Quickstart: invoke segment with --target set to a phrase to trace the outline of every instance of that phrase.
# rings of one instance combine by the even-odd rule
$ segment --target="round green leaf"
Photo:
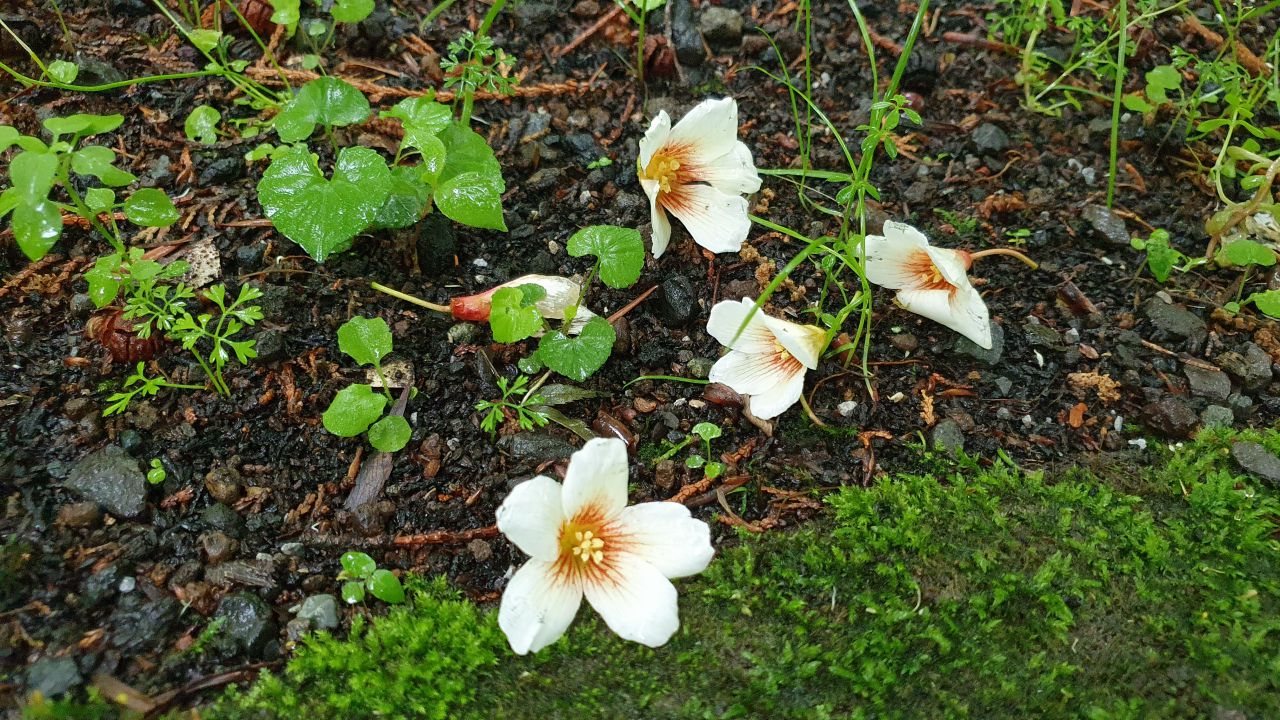
[[[452,118],[452,113],[449,107],[424,97],[413,97],[402,100],[389,110],[381,112],[381,117],[399,119],[404,129],[403,145],[420,149],[431,140],[438,141],[437,135],[449,125]]]
[[[367,585],[370,592],[379,599],[389,604],[399,604],[405,602],[405,594],[399,578],[386,569],[379,569],[374,571],[368,580]]]
[[[259,201],[277,229],[302,247],[316,262],[323,262],[331,253],[348,248],[352,238],[372,223],[391,192],[391,175],[384,159],[374,151],[364,147],[346,147],[339,152],[332,180],[327,180],[320,172],[315,157],[305,147],[297,146],[275,157],[257,187]]]
[[[91,210],[98,213],[106,212],[114,206],[115,202],[115,192],[107,188],[90,188],[85,192],[84,199],[86,206]]]
[[[135,224],[145,227],[163,227],[173,224],[179,217],[179,213],[170,198],[161,190],[154,188],[143,188],[133,193],[124,203],[124,209],[126,217]]]
[[[56,82],[64,84],[72,84],[78,75],[79,67],[74,63],[62,60],[57,60],[48,64],[46,68],[48,76]]]
[[[13,145],[17,143],[18,139],[22,136],[20,132],[12,126],[4,125],[0,125],[0,152],[6,151]]]
[[[549,368],[571,379],[581,382],[593,374],[607,361],[617,336],[612,326],[605,318],[595,317],[586,323],[578,337],[570,337],[557,330],[544,335],[539,345],[538,358]]]
[[[375,4],[373,0],[336,0],[331,12],[333,19],[338,22],[347,23],[358,23],[367,18],[373,12]]]
[[[46,200],[53,185],[59,159],[54,154],[24,151],[13,157],[9,169],[10,180],[18,198],[25,203],[37,203]]]
[[[643,268],[645,251],[643,241],[638,230],[608,225],[586,227],[574,234],[567,243],[567,251],[573,258],[591,254],[599,259],[599,274],[602,281],[611,288],[626,288],[636,282]]]
[[[53,135],[70,134],[85,136],[109,132],[117,128],[123,123],[123,115],[119,114],[105,115],[76,114],[63,118],[50,118],[45,120],[43,125]]]
[[[368,318],[357,316],[349,320],[340,327],[337,333],[340,350],[362,365],[379,365],[382,359],[392,352],[393,340],[391,332],[386,322],[380,318]]]
[[[36,202],[19,204],[13,210],[11,224],[17,244],[26,256],[33,261],[42,258],[56,242],[62,232],[62,223],[60,211],[56,204],[47,200],[41,200]]]
[[[210,29],[194,29],[187,32],[188,36],[193,45],[198,49],[204,53],[209,53],[217,47],[222,38],[222,33],[216,30]]]
[[[340,563],[346,576],[354,578],[364,579],[369,577],[376,568],[376,562],[366,553],[354,551],[350,551],[343,554],[340,559]]]
[[[434,199],[436,205],[444,215],[457,222],[474,227],[506,231],[502,207],[503,184],[500,178],[477,172],[468,172],[451,177],[438,185]]]
[[[1275,265],[1277,260],[1275,251],[1260,243],[1246,238],[1239,238],[1222,246],[1220,255],[1229,264],[1242,267],[1250,265],[1256,265],[1267,267]]]
[[[213,144],[217,139],[217,126],[221,119],[221,113],[216,109],[207,105],[202,105],[195,108],[188,116],[184,124],[184,133],[189,140],[196,141],[206,145]]]
[[[342,80],[330,77],[322,77],[305,83],[297,94],[281,111],[275,119],[275,128],[281,140],[286,143],[299,142],[309,137],[317,125],[342,126],[363,122],[369,118],[370,107],[366,98],[359,90]]]
[[[1280,291],[1274,290],[1269,290],[1258,293],[1255,293],[1249,298],[1254,304],[1257,309],[1267,315],[1274,318],[1280,318]]]
[[[138,179],[133,174],[119,169],[114,166],[116,155],[111,149],[104,146],[94,145],[89,145],[76,150],[72,155],[71,165],[73,170],[80,175],[86,175],[98,178],[103,184],[114,187],[127,185]]]
[[[365,591],[363,582],[353,581],[347,581],[342,585],[340,593],[344,602],[348,604],[357,604],[362,602],[365,598]]]
[[[285,26],[290,37],[295,33],[297,24],[300,20],[300,0],[269,0],[274,12],[270,17],[270,21]]]
[[[354,437],[364,432],[381,417],[387,401],[384,395],[374,392],[369,384],[353,384],[337,393],[330,405],[322,415],[322,422],[325,428],[335,435],[342,437]]]
[[[403,417],[396,415],[388,415],[372,425],[369,430],[368,435],[371,445],[379,451],[393,453],[403,449],[410,439],[412,434],[412,429],[408,423]]]

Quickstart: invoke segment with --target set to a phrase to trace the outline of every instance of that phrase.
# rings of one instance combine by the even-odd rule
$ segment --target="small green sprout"
[[[338,576],[338,580],[344,580],[340,593],[343,600],[350,605],[363,602],[366,597],[366,592],[389,604],[402,604],[405,600],[405,593],[399,578],[388,570],[377,568],[376,562],[366,553],[351,551],[343,554],[340,560],[343,569]]]
[[[497,383],[502,393],[501,400],[482,400],[476,404],[475,410],[486,413],[481,422],[481,428],[492,436],[496,433],[499,424],[505,420],[507,409],[515,412],[518,425],[522,430],[530,430],[547,425],[549,421],[547,414],[534,408],[545,405],[546,401],[542,395],[532,392],[528,385],[529,378],[525,375],[518,375],[513,382],[504,377],[498,377]],[[524,392],[523,397],[515,397]]]
[[[154,457],[150,462],[149,468],[146,474],[147,482],[153,485],[162,484],[168,476],[159,459]]]
[[[322,423],[328,431],[340,437],[354,437],[367,431],[370,444],[381,452],[397,452],[407,444],[412,434],[412,429],[402,415],[382,414],[392,399],[382,368],[382,360],[392,352],[392,335],[385,321],[380,318],[367,318],[356,316],[338,329],[339,349],[362,365],[371,365],[380,382],[382,393],[376,393],[372,385],[359,383],[350,385],[337,393],[322,416]]]

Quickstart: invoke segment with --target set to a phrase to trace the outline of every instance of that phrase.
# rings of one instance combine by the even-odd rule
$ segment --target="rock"
[[[207,567],[205,571],[205,580],[211,584],[224,586],[241,585],[271,589],[277,585],[274,575],[275,571],[274,565],[271,560],[256,560],[237,560]]]
[[[1206,332],[1206,325],[1197,315],[1183,308],[1165,302],[1156,296],[1147,301],[1142,307],[1142,313],[1152,324],[1157,331],[1180,338],[1194,338],[1203,336]]]
[[[838,414],[847,418],[852,416],[857,407],[858,402],[851,400],[847,400],[838,404],[836,409]]]
[[[579,160],[587,162],[593,161],[600,157],[601,151],[593,135],[586,133],[575,133],[563,137],[562,144],[575,154]]]
[[[233,538],[239,538],[243,536],[245,528],[243,519],[229,506],[219,503],[215,503],[204,509],[201,514],[201,522],[210,529],[222,532]]]
[[[1231,383],[1227,374],[1216,368],[1208,367],[1186,363],[1184,367],[1184,373],[1188,379],[1192,395],[1196,397],[1202,397],[1212,401],[1226,401],[1231,392]]]
[[[1248,419],[1253,412],[1253,401],[1250,397],[1237,393],[1232,393],[1227,399],[1227,405],[1232,411],[1236,419],[1240,421]]]
[[[688,362],[686,367],[690,377],[701,379],[706,379],[709,375],[711,369],[715,361],[709,358],[701,357],[694,357]]]
[[[142,436],[138,431],[131,428],[127,428],[121,431],[117,439],[122,449],[131,456],[136,456],[139,450],[141,450],[144,443]]]
[[[218,466],[210,470],[204,478],[204,485],[209,494],[216,502],[231,505],[238,501],[244,494],[243,478],[235,466],[236,457],[226,464]]]
[[[446,334],[446,338],[449,344],[454,346],[467,344],[473,341],[479,328],[474,324],[469,322],[462,322],[453,325],[448,330]]]
[[[1198,428],[1200,419],[1187,403],[1177,396],[1166,395],[1160,399],[1147,404],[1142,410],[1142,416],[1150,429],[1166,437],[1174,439],[1186,439]]]
[[[713,404],[725,407],[741,407],[745,401],[742,396],[731,388],[721,383],[710,383],[705,388],[703,394],[704,399]]]
[[[114,645],[126,655],[133,655],[166,643],[168,629],[178,620],[181,607],[172,596],[164,595],[152,600],[146,592],[131,592],[121,596],[114,611],[106,623],[114,630],[110,635]]]
[[[467,548],[474,559],[478,562],[486,562],[493,554],[492,546],[488,541],[478,538],[471,541],[467,544]]]
[[[1272,380],[1272,361],[1270,355],[1259,346],[1251,342],[1245,342],[1239,351],[1230,351],[1218,356],[1217,361],[1220,367],[1240,381],[1246,391],[1257,391],[1263,389]]]
[[[1280,458],[1258,443],[1247,441],[1241,441],[1233,444],[1231,448],[1231,456],[1241,468],[1265,481],[1272,486],[1280,489]]]
[[[735,48],[741,43],[744,21],[741,12],[727,7],[714,5],[704,8],[699,21],[699,28],[706,41],[713,46],[728,48]]]
[[[930,434],[930,443],[933,448],[953,453],[964,449],[964,434],[958,422],[950,417],[940,421],[935,425]]]
[[[360,504],[351,514],[350,519],[352,527],[361,535],[365,537],[374,537],[383,533],[385,529],[387,520],[394,515],[395,508],[393,503],[385,501],[371,501]]]
[[[287,357],[284,332],[278,329],[265,329],[257,334],[255,349],[257,353],[257,361],[271,363],[277,362]]]
[[[692,5],[689,0],[670,0],[671,16],[671,38],[677,58],[682,65],[690,67],[696,67],[701,65],[705,62],[706,54],[702,36],[694,22]]]
[[[890,336],[889,342],[894,348],[903,352],[913,352],[918,348],[919,342],[916,336],[906,332]]]
[[[261,266],[264,254],[264,249],[262,245],[255,243],[241,246],[235,251],[235,257],[236,263],[242,272],[252,272],[257,270]]]
[[[534,0],[526,0],[515,6],[515,13],[519,21],[522,32],[537,34],[544,32],[560,17],[560,12],[555,5]]]
[[[977,150],[981,152],[992,153],[1001,152],[1008,148],[1010,141],[1005,131],[997,125],[988,122],[979,125],[970,133],[970,138]]]
[[[271,609],[262,599],[250,593],[240,592],[223,598],[214,617],[223,621],[222,631],[232,643],[248,654],[259,655],[268,643],[274,638],[276,631]]]
[[[288,641],[296,643],[305,637],[313,629],[310,621],[299,617],[295,617],[286,624],[286,637]]]
[[[988,365],[996,365],[1002,357],[1004,341],[1004,332],[1000,325],[992,321],[991,328],[992,347],[988,349],[983,349],[971,340],[963,336],[958,336],[952,348],[955,353],[973,358]]]
[[[1065,349],[1061,333],[1054,329],[1038,322],[1028,322],[1022,327],[1028,343],[1031,347],[1042,347],[1058,351]]]
[[[89,528],[96,527],[101,520],[101,512],[97,503],[89,501],[66,504],[60,507],[57,514],[57,524],[70,528]]]
[[[337,602],[335,596],[328,594],[311,595],[304,599],[297,613],[298,618],[308,620],[311,626],[317,629],[328,630],[336,628],[339,622],[337,608]]]
[[[54,698],[63,694],[82,683],[83,679],[74,660],[68,657],[53,658],[48,656],[34,663],[27,669],[26,680],[28,691],[32,693],[39,692],[44,698]]]
[[[212,564],[217,564],[230,559],[234,556],[238,546],[237,541],[223,532],[215,531],[201,536],[200,540],[208,561]]]
[[[1234,415],[1230,408],[1224,407],[1220,405],[1208,405],[1200,414],[1201,423],[1206,427],[1218,426],[1221,427],[1230,427],[1234,421]]]
[[[658,306],[657,310],[660,317],[669,327],[680,327],[685,325],[691,320],[698,310],[697,296],[690,280],[682,275],[671,275],[662,281],[660,288],[657,294]]]
[[[124,518],[134,518],[145,508],[146,482],[137,462],[118,446],[110,445],[81,459],[70,470],[66,485],[84,497],[101,505],[111,514]]]
[[[198,178],[199,187],[210,188],[225,185],[238,179],[244,174],[246,166],[244,158],[236,152],[229,155],[217,158],[204,167]]]
[[[74,318],[81,319],[88,317],[97,309],[92,300],[86,293],[75,293],[70,300],[69,309],[71,314]]]
[[[1090,224],[1095,232],[1095,239],[1101,240],[1104,247],[1125,248],[1129,247],[1130,239],[1124,220],[1105,207],[1098,205],[1088,205],[1081,212],[1081,217]]]
[[[568,457],[573,453],[574,449],[569,443],[554,436],[531,432],[521,432],[514,435],[510,435],[499,439],[498,444],[500,451],[517,459],[535,463],[539,463],[563,459]]]
[[[83,397],[77,397],[69,400],[64,404],[63,413],[69,420],[78,421],[90,414],[98,411],[97,406],[91,398]]]
[[[676,466],[673,460],[667,459],[658,462],[655,468],[654,477],[655,485],[664,492],[670,492],[675,486],[675,472]]]

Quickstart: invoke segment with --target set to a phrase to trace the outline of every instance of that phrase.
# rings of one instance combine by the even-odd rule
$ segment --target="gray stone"
[[[243,520],[235,510],[226,505],[219,503],[215,503],[204,509],[201,514],[201,522],[210,529],[222,532],[233,538],[239,538],[243,536],[245,528]]]
[[[687,369],[690,376],[694,378],[702,379],[706,379],[709,375],[712,366],[714,365],[715,361],[709,358],[701,357],[695,357],[687,362]]]
[[[278,329],[265,329],[257,334],[255,349],[257,353],[257,361],[271,363],[277,362],[287,357],[284,332]]]
[[[1223,427],[1230,427],[1234,421],[1234,415],[1230,408],[1219,405],[1208,405],[1200,414],[1201,423],[1206,427],[1218,426]]]
[[[688,323],[698,311],[697,297],[691,281],[683,275],[672,275],[664,279],[657,294],[658,305],[657,310],[661,319],[671,327],[679,327]]]
[[[1174,439],[1187,439],[1197,428],[1201,420],[1187,402],[1173,395],[1166,395],[1157,401],[1149,403],[1142,409],[1142,415],[1148,427],[1159,434]]]
[[[953,346],[954,353],[973,358],[988,365],[996,365],[1002,357],[1004,342],[1004,332],[1000,325],[992,321],[991,326],[991,332],[992,348],[984,349],[968,338],[962,336],[958,336]]]
[[[121,448],[134,457],[144,444],[142,436],[138,431],[131,428],[127,428],[122,430],[117,438]]]
[[[699,28],[703,36],[710,45],[722,47],[737,47],[741,42],[744,21],[741,12],[722,6],[709,6],[704,9],[699,21]]]
[[[230,505],[238,501],[244,495],[244,488],[243,477],[235,466],[239,458],[232,458],[227,464],[214,467],[205,475],[204,482],[205,487],[211,497],[217,502]]]
[[[1184,373],[1188,379],[1192,395],[1196,397],[1202,397],[1212,401],[1226,401],[1231,392],[1231,383],[1227,374],[1216,368],[1208,367],[1188,363],[1184,365]]]
[[[836,410],[843,417],[851,417],[857,408],[857,402],[852,400],[847,400],[838,404]]]
[[[147,484],[137,462],[117,445],[109,445],[79,460],[69,473],[66,485],[88,499],[98,503],[113,515],[124,518],[134,518],[144,510]]]
[[[61,695],[82,683],[83,679],[74,660],[68,657],[54,658],[46,657],[32,664],[27,670],[26,680],[28,692],[38,692],[46,698],[53,698]]]
[[[1249,396],[1238,393],[1232,393],[1227,399],[1227,405],[1232,411],[1237,420],[1246,420],[1254,412],[1253,407],[1253,401]]]
[[[297,642],[303,638],[312,631],[312,625],[310,621],[299,617],[295,617],[286,624],[286,636],[289,642]]]
[[[478,329],[477,325],[469,322],[462,322],[454,325],[449,328],[446,334],[447,341],[451,345],[460,345],[472,342],[476,336]]]
[[[1218,364],[1227,372],[1238,379],[1247,391],[1256,391],[1265,387],[1272,379],[1272,358],[1264,349],[1252,342],[1246,342],[1239,351],[1231,351],[1224,353],[1217,358]]]
[[[1038,322],[1027,322],[1024,326],[1024,331],[1030,346],[1047,348],[1062,351],[1065,347],[1061,332]]]
[[[970,137],[977,151],[996,153],[1001,152],[1008,148],[1010,141],[1006,132],[1000,127],[992,123],[983,123],[975,128],[971,133]]]
[[[215,618],[223,620],[223,631],[229,640],[242,650],[250,654],[259,654],[274,636],[276,631],[271,609],[262,599],[250,593],[243,592],[225,596],[219,605]]]
[[[1206,325],[1198,316],[1184,308],[1167,303],[1157,297],[1149,299],[1142,307],[1143,315],[1150,321],[1155,329],[1168,335],[1183,338],[1191,338],[1203,336],[1206,332]]]
[[[1233,444],[1231,450],[1232,457],[1240,467],[1263,480],[1274,487],[1280,487],[1280,458],[1258,443],[1247,441],[1241,441]]]
[[[1081,211],[1081,217],[1090,224],[1095,232],[1095,239],[1100,240],[1104,246],[1119,248],[1124,247],[1129,247],[1130,239],[1124,220],[1116,215],[1106,207],[1098,205],[1088,205]]]
[[[256,560],[235,560],[207,567],[205,571],[205,580],[211,584],[223,586],[241,585],[271,589],[277,585],[274,575],[275,568],[271,560]]]
[[[930,443],[933,448],[953,453],[963,450],[965,441],[963,432],[958,422],[950,417],[940,421],[935,425],[930,434]]]
[[[321,594],[307,597],[303,600],[297,614],[298,618],[309,620],[312,627],[325,630],[336,628],[338,624],[337,602],[335,596],[328,594]]]
[[[204,167],[198,178],[199,187],[211,188],[227,184],[239,179],[244,173],[246,168],[246,162],[241,154],[235,153],[226,156],[217,158]]]
[[[121,595],[116,607],[105,625],[112,628],[112,643],[126,655],[132,655],[164,643],[168,629],[178,620],[181,608],[177,600],[170,596],[163,595],[153,600],[146,592],[131,592]],[[122,577],[117,588],[125,583]]]
[[[514,435],[505,436],[498,441],[498,446],[501,451],[517,459],[535,463],[539,463],[567,458],[573,453],[574,449],[569,443],[554,436],[539,433],[527,432],[522,432]]]

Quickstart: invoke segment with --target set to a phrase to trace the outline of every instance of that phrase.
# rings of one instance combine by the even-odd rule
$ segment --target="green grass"
[[[584,611],[566,639],[531,658],[510,655],[489,611],[479,611],[437,583],[417,586],[415,608],[396,610],[342,642],[324,638],[311,642],[295,656],[282,677],[268,677],[204,710],[204,718],[277,717],[590,718],[1191,718],[1238,710],[1250,717],[1280,717],[1280,544],[1276,540],[1280,505],[1276,493],[1236,473],[1226,451],[1231,434],[1206,434],[1153,469],[1124,463],[1094,470],[1072,469],[1049,476],[933,459],[937,472],[884,479],[869,489],[850,488],[830,496],[830,517],[801,531],[748,539],[723,553],[702,577],[680,583],[683,628],[665,648],[651,650],[613,638],[595,616]],[[1280,451],[1280,433],[1247,436]]]

